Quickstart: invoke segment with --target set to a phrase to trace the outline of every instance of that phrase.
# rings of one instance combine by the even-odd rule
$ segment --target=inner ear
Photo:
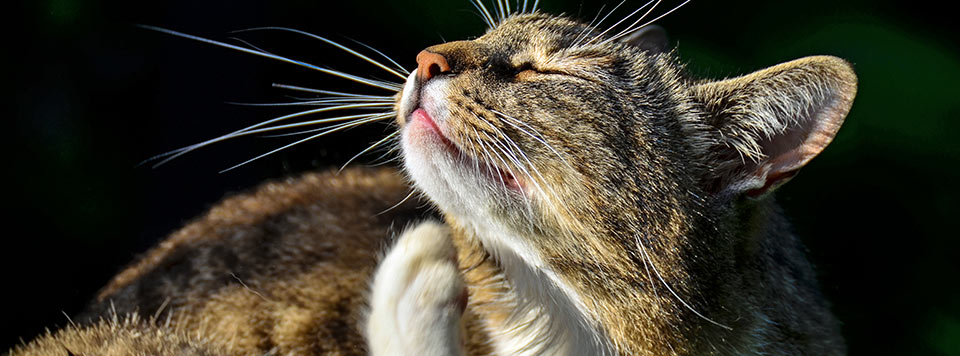
[[[707,112],[707,122],[714,130],[717,145],[711,149],[713,172],[706,180],[714,190],[738,195],[763,196],[788,180],[832,141],[849,111],[856,93],[857,79],[850,64],[836,57],[817,56],[804,58],[774,66],[742,77],[702,84],[693,87],[693,92]]]
[[[639,48],[652,54],[656,54],[666,52],[669,45],[669,41],[665,29],[657,25],[647,25],[635,31],[621,40],[623,42]]]

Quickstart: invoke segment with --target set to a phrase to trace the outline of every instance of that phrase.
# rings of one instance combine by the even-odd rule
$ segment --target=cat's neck
[[[608,340],[599,328],[591,311],[584,303],[580,294],[576,291],[544,261],[538,250],[524,244],[525,239],[497,226],[469,224],[459,225],[452,219],[447,220],[454,225],[455,237],[468,283],[471,287],[471,303],[481,318],[493,345],[501,354],[520,355],[613,355],[612,347],[602,340]]]

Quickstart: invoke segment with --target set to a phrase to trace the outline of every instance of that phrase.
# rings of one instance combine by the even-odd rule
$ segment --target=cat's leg
[[[366,335],[371,356],[446,356],[461,355],[461,328],[460,321],[466,300],[466,290],[456,263],[456,252],[450,239],[448,227],[435,222],[425,222],[405,231],[377,268],[373,282],[370,313],[367,320]]]

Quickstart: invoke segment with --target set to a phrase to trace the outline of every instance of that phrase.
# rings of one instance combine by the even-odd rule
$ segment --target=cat
[[[390,109],[367,120],[395,117],[403,172],[388,168],[315,173],[266,184],[252,192],[231,197],[163,241],[114,278],[71,325],[12,350],[11,355],[240,354],[425,355],[667,355],[732,354],[827,355],[846,353],[837,322],[819,291],[813,271],[771,194],[830,143],[853,103],[857,79],[850,64],[832,56],[807,57],[727,80],[689,78],[659,27],[640,25],[640,21],[617,31],[535,11],[509,11],[501,2],[493,13],[477,2],[490,29],[478,39],[433,45],[417,54],[417,67],[390,101],[367,99]],[[233,137],[262,129],[258,126],[225,137]]]

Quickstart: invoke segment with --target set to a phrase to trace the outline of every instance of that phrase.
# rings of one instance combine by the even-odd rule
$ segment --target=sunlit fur
[[[845,352],[836,321],[819,293],[811,266],[769,193],[829,144],[852,103],[857,81],[848,63],[833,57],[807,57],[742,77],[716,81],[689,78],[673,52],[643,50],[631,32],[644,26],[660,1],[652,1],[609,26],[614,9],[588,24],[531,11],[527,6],[499,0],[494,6],[475,4],[490,30],[476,40],[445,43],[427,49],[444,56],[453,68],[422,84],[406,71],[318,36],[287,29],[347,51],[408,82],[403,87],[304,63],[263,51],[154,28],[164,32],[309,68],[391,92],[367,95],[276,85],[281,88],[322,95],[316,99],[276,105],[315,105],[319,108],[280,117],[156,157],[160,163],[212,143],[247,135],[307,129],[295,144],[354,126],[396,117],[400,129],[375,144],[399,146],[408,175],[421,195],[412,194],[395,171],[346,170],[341,174],[311,174],[228,199],[166,240],[113,279],[75,324],[11,351],[13,355],[174,354],[329,354],[406,353],[361,332],[378,326],[378,315],[407,316],[394,321],[417,337],[443,336],[406,350],[473,355],[672,355],[721,354],[827,355]],[[429,263],[449,258],[435,242],[438,237],[452,241],[462,281],[447,274],[436,280],[410,256],[426,256]],[[456,150],[417,128],[410,116],[417,108],[426,110]],[[446,308],[417,311],[416,305],[375,296],[400,290]],[[416,224],[429,216],[421,196],[439,208],[446,226]],[[467,304],[459,316],[449,308],[461,282],[468,290]],[[373,111],[292,122],[303,117],[357,109]],[[447,322],[459,318],[463,345],[449,345],[456,339]],[[409,225],[399,244],[411,248],[392,248],[391,237]],[[400,272],[423,280],[413,284],[395,283]],[[374,268],[384,247],[389,262]],[[423,322],[440,314],[444,323]]]
[[[511,17],[477,40],[445,43],[426,50],[444,56],[452,69],[414,87],[424,105],[406,108],[402,97],[398,110],[404,131],[403,148],[406,165],[414,181],[445,213],[464,256],[480,255],[487,266],[466,271],[472,305],[481,317],[496,348],[504,354],[531,353],[651,354],[824,354],[842,351],[836,323],[817,293],[810,268],[770,200],[743,200],[739,195],[777,179],[750,168],[766,164],[764,158],[790,151],[790,174],[828,144],[850,106],[856,80],[845,61],[830,57],[810,57],[747,77],[710,84],[685,77],[671,52],[650,53],[618,41],[578,41],[594,29],[563,18],[537,14]],[[411,126],[411,112],[417,107],[425,110],[459,151],[451,151]],[[520,192],[509,189],[498,175],[510,173],[523,184]],[[806,136],[824,136],[794,150]],[[543,323],[517,322],[517,314]]]

